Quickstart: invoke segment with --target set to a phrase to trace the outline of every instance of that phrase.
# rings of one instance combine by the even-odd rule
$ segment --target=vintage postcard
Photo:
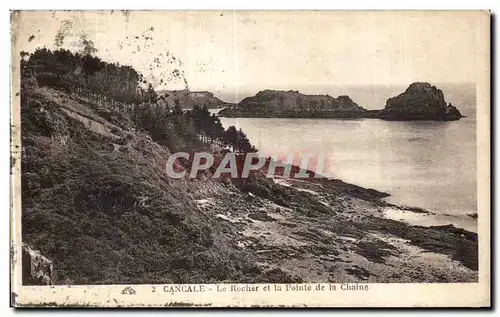
[[[18,307],[160,307],[183,306],[222,307],[490,307],[490,11],[12,11],[11,16],[12,55],[11,124],[11,306]]]

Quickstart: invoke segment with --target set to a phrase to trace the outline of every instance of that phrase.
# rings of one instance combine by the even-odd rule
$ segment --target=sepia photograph
[[[13,306],[238,306],[434,306],[489,305],[490,261],[490,73],[490,11],[111,11],[11,11],[11,189],[11,281]],[[379,302],[368,298],[386,288],[396,296]],[[434,291],[449,295],[431,300]]]

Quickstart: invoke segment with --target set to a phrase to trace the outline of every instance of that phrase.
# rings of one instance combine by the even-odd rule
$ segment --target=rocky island
[[[378,118],[386,120],[394,120],[401,121],[422,120],[447,121],[459,120],[462,116],[458,109],[450,104],[447,105],[442,91],[429,83],[417,82],[411,84],[404,93],[398,95],[387,100],[385,108],[380,112]]]
[[[306,95],[294,90],[287,91],[266,90],[258,92],[255,96],[245,98],[236,106],[224,109],[218,113],[223,117],[263,117],[286,118],[353,118],[362,117],[367,110],[357,104],[348,97],[344,95],[336,98],[328,95]]]
[[[385,120],[400,121],[422,120],[443,121],[459,120],[462,116],[458,109],[445,101],[443,92],[431,84],[422,82],[414,82],[402,94],[388,99],[383,110],[368,110],[360,106],[349,97],[344,95],[335,98],[328,95],[305,95],[295,91],[283,91],[267,90],[261,91],[254,96],[243,99],[239,104],[224,109],[219,112],[220,117],[265,117],[288,118],[376,118]]]

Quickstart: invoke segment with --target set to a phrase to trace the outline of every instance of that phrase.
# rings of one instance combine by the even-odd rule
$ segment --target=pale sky
[[[62,47],[78,50],[81,32],[96,44],[98,56],[105,60],[131,65],[153,82],[157,89],[184,89],[183,73],[191,90],[207,90],[220,95],[234,95],[236,100],[263,89],[299,90],[303,86],[354,85],[407,85],[417,80],[440,83],[475,83],[477,71],[475,49],[478,43],[486,40],[483,32],[489,20],[486,12],[372,12],[298,11],[290,12],[268,11],[220,11],[190,12],[160,11],[112,12],[63,12],[22,12],[19,18],[18,49],[28,51],[43,46],[54,49],[57,31],[65,36]],[[171,75],[176,68],[181,75]],[[30,35],[36,36],[29,42]],[[165,81],[160,86],[160,78]]]

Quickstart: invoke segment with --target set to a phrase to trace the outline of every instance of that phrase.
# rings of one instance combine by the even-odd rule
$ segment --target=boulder
[[[38,251],[34,250],[27,245],[23,244],[22,247],[22,275],[23,285],[53,285],[53,265],[52,261],[45,257]]]

